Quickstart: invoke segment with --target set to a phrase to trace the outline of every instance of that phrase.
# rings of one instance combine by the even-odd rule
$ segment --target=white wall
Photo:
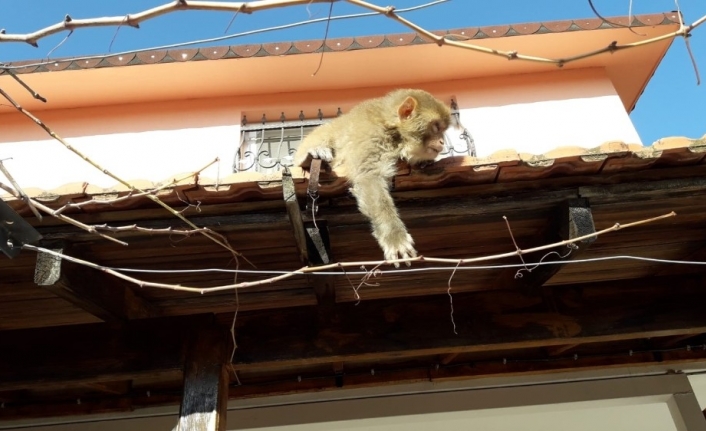
[[[240,111],[225,100],[214,101],[187,101],[147,105],[87,108],[63,111],[45,111],[37,113],[40,118],[74,147],[117,176],[128,181],[143,180],[158,182],[171,180],[177,175],[199,170],[217,157],[221,160],[203,172],[202,177],[216,178],[230,174],[235,153],[239,144]],[[38,127],[23,117],[14,116],[0,119],[0,159],[7,159],[4,164],[23,188],[50,190],[72,183],[86,183],[99,188],[114,188],[118,183],[92,166],[51,138]]]
[[[596,147],[607,141],[619,141],[641,144],[639,136],[607,75],[600,68],[582,71],[570,71],[566,73],[516,76],[508,80],[488,79],[470,83],[468,90],[458,96],[462,122],[471,133],[475,141],[478,157],[486,157],[498,150],[513,149],[520,153],[542,154],[561,146],[580,146],[586,148]]]

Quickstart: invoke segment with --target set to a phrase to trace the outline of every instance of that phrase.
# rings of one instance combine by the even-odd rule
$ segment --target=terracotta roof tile
[[[323,41],[302,41],[298,42],[293,42],[293,45],[296,50],[301,53],[309,53],[314,52],[320,49],[323,45]]]
[[[134,54],[126,54],[122,55],[115,55],[104,58],[110,65],[117,66],[122,66],[126,65],[132,61],[137,56]]]
[[[256,55],[261,49],[261,44],[249,44],[247,45],[243,45],[231,46],[230,48],[237,56],[244,57],[251,57]]]
[[[178,48],[180,49],[170,50],[166,53],[174,60],[180,62],[189,61],[193,59],[199,53],[199,49],[190,49]]]
[[[417,37],[417,33],[401,33],[399,34],[395,34],[387,35],[386,38],[391,44],[399,46],[411,44]]]
[[[136,53],[138,60],[146,64],[150,64],[162,62],[167,55],[167,50],[161,50],[159,51],[153,51]]]
[[[542,25],[541,23],[529,23],[525,24],[519,24],[513,26],[513,30],[518,34],[522,35],[533,34],[539,31]]]
[[[337,51],[344,51],[349,49],[354,42],[354,38],[350,37],[351,38],[342,38],[330,40],[326,40],[326,45],[330,50]]]
[[[568,31],[573,25],[574,21],[566,20],[562,21],[556,21],[545,23],[543,23],[543,27],[550,32],[563,32]]]
[[[375,48],[381,45],[385,40],[387,36],[378,35],[376,36],[360,36],[355,38],[355,42],[361,46],[365,48]]]
[[[263,44],[262,47],[268,54],[277,56],[278,55],[283,55],[289,52],[292,46],[292,42],[281,42],[279,43],[273,43]]]
[[[510,31],[512,27],[509,25],[501,25],[499,26],[489,26],[480,28],[480,32],[484,33],[489,37],[501,37],[506,35]]]
[[[208,59],[213,60],[223,58],[229,53],[229,47],[225,46],[219,47],[214,47],[206,49],[206,48],[200,50],[201,54]]]

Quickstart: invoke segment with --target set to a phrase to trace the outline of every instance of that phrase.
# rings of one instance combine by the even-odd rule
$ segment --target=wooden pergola
[[[555,250],[565,258],[546,257],[559,263],[530,269],[546,252],[525,256],[528,268],[500,267],[521,262],[517,256],[485,263],[496,267],[470,270],[461,265],[452,277],[449,269],[397,273],[385,265],[356,290],[363,276],[341,270],[325,275],[300,275],[275,283],[204,295],[136,286],[102,272],[25,249],[14,259],[0,258],[0,422],[24,418],[101,413],[181,403],[181,426],[190,430],[223,429],[226,400],[371,387],[429,381],[444,382],[492,376],[527,376],[547,373],[659,365],[677,368],[706,361],[705,266],[616,257],[706,262],[706,141],[671,139],[644,149],[613,143],[591,150],[565,149],[549,157],[498,156],[487,159],[450,158],[421,170],[402,169],[395,179],[395,200],[420,252],[427,257],[472,258],[516,250],[503,216],[507,217],[517,246],[524,249],[675,211],[678,216],[602,235],[594,240]],[[260,270],[290,271],[318,261],[320,249],[307,240],[306,227],[314,223],[306,204],[307,176],[295,171],[293,182],[298,200],[286,200],[281,183],[244,182],[221,185],[184,184],[159,195],[174,207],[200,203],[184,212],[196,225],[215,229]],[[7,203],[43,236],[41,246],[112,268],[161,270],[236,269],[231,254],[202,236],[179,237],[132,230],[114,235],[130,244],[126,248],[50,218],[39,224],[20,200]],[[381,259],[381,254],[343,179],[321,175],[316,222],[331,262]],[[137,225],[150,229],[181,228],[180,222],[146,199],[129,199],[114,205],[90,205],[66,214],[88,224]],[[140,279],[207,288],[234,282],[228,272],[132,273]],[[92,197],[63,195],[47,200],[53,208]],[[265,275],[242,273],[237,281],[258,280]],[[230,330],[236,308],[234,357]],[[412,270],[439,265],[414,263]],[[241,261],[240,269],[253,269]]]

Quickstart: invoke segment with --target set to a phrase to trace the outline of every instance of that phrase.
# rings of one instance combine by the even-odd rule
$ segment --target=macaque
[[[359,209],[371,222],[373,235],[382,249],[386,260],[415,257],[414,242],[400,218],[390,193],[391,180],[396,173],[397,161],[401,159],[413,165],[433,161],[444,148],[443,134],[451,122],[450,108],[425,91],[412,89],[401,89],[392,92],[383,97],[365,101],[352,108],[348,113],[318,127],[305,138],[295,155],[294,164],[298,166],[306,166],[311,157],[323,159],[334,169],[341,167],[345,170]]]

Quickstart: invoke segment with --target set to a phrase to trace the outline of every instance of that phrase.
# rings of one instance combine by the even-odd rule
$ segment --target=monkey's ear
[[[405,99],[405,100],[398,108],[398,115],[400,119],[405,119],[409,118],[417,107],[417,100],[410,96]]]

